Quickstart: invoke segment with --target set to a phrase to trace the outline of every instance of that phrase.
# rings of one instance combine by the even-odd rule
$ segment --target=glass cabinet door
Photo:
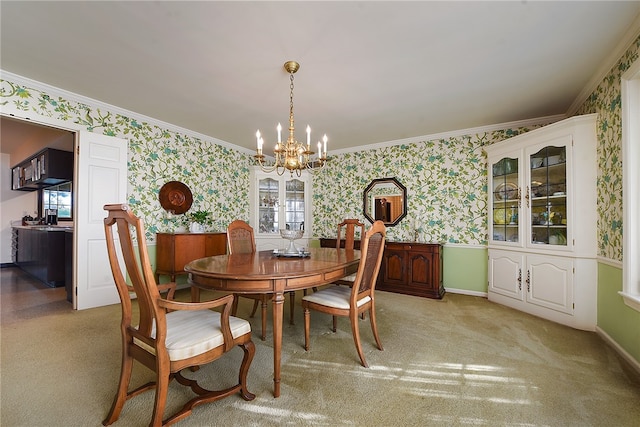
[[[279,198],[279,181],[271,178],[258,179],[258,212],[259,232],[262,233],[275,234],[279,233],[279,220],[278,216]]]
[[[566,146],[547,146],[529,156],[530,172],[530,188],[526,197],[530,208],[531,233],[530,242],[534,244],[561,245],[567,246],[567,193]]]
[[[513,158],[506,157],[492,164],[492,185],[493,189],[492,206],[492,228],[493,232],[492,241],[513,242],[519,242],[519,217],[520,201],[518,159],[517,157]]]
[[[297,230],[304,230],[305,208],[305,184],[303,181],[296,179],[287,180],[285,184],[285,217],[286,229]]]

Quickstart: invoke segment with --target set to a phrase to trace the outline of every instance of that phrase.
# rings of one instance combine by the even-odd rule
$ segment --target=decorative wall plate
[[[507,183],[502,183],[497,186],[494,192],[496,200],[509,200],[516,199],[518,192],[518,188],[516,184],[509,182],[505,182]]]
[[[167,211],[171,211],[176,214],[182,214],[188,211],[192,205],[193,197],[191,192],[188,186],[178,181],[171,181],[164,184],[161,188],[159,194],[159,200],[162,207]]]

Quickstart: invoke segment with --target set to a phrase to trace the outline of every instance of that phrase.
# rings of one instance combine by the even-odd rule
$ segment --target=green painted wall
[[[603,330],[627,352],[636,360],[640,361],[640,312],[637,311],[627,306],[618,292],[622,290],[622,269],[607,264],[599,263],[598,268],[598,304],[597,308],[598,312],[597,321],[598,327]]]
[[[470,293],[486,293],[488,289],[488,253],[486,248],[474,248],[459,246],[450,246],[448,245],[444,247],[443,256],[443,282],[445,289],[449,288],[466,291],[470,291]]]

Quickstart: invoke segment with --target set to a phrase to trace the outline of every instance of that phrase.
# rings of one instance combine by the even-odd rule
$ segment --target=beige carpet
[[[640,382],[636,373],[630,370],[595,333],[578,331],[512,310],[477,297],[448,294],[440,301],[378,291],[378,324],[385,351],[377,351],[367,320],[360,323],[369,370],[359,365],[347,318],[340,320],[335,334],[330,331],[331,317],[312,312],[311,351],[304,352],[302,309],[296,305],[296,326],[284,325],[281,398],[273,399],[273,367],[271,323],[265,343],[255,336],[257,352],[249,374],[249,389],[258,396],[249,403],[236,396],[196,408],[190,417],[176,425],[193,426],[231,425],[236,426],[467,426],[640,426]],[[83,311],[71,311],[61,289],[37,289],[14,283],[2,270],[1,386],[0,426],[99,426],[111,405],[119,370],[119,305]],[[190,375],[205,379],[204,384],[234,383],[242,352],[236,349],[232,356]],[[116,426],[146,426],[150,419],[153,393],[146,393],[128,401]],[[169,410],[179,407],[189,394],[176,385],[171,389]],[[150,379],[150,372],[138,364],[134,370],[136,385]],[[247,318],[252,301],[242,300],[239,315]],[[259,315],[252,322],[254,331],[259,331]],[[30,304],[22,293],[36,295]]]

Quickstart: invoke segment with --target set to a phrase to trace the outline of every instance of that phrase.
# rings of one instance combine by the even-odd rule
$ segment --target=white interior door
[[[76,210],[74,214],[76,243],[74,247],[75,253],[75,286],[74,307],[78,310],[118,303],[119,299],[110,268],[107,254],[103,221],[106,213],[102,207],[106,204],[126,202],[127,180],[127,154],[128,144],[127,140],[81,131],[78,138],[77,149],[76,179],[74,184],[76,199]]]

